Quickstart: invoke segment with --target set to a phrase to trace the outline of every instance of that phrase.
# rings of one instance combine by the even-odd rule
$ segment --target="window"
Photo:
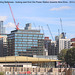
[[[15,44],[15,46],[18,46],[18,44]]]
[[[18,44],[18,46],[22,46],[22,44]]]
[[[27,36],[27,34],[23,34],[23,36]]]
[[[27,41],[27,39],[23,39],[23,41]]]
[[[37,36],[39,35],[35,35],[33,36]]]
[[[30,34],[29,34],[28,36],[34,36]]]
[[[32,37],[28,37],[28,39],[32,39]]]

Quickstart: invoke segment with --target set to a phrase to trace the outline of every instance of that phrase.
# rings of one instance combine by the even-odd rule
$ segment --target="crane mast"
[[[54,41],[53,36],[49,27],[47,23],[47,26],[51,35],[51,36]]]
[[[16,26],[16,22],[12,11],[10,4],[8,3],[12,16],[16,27],[16,30],[19,30],[19,26],[18,28],[19,24],[19,22]]]
[[[60,19],[61,26],[61,30],[63,33],[62,21],[61,17]]]

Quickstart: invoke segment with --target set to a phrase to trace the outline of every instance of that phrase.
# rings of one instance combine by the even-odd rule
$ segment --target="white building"
[[[69,49],[70,47],[70,39],[59,39],[59,54],[61,50],[64,49]]]

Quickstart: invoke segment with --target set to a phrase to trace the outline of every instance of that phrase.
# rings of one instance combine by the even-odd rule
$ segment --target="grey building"
[[[32,27],[31,23],[27,23],[25,27],[25,30],[31,30],[31,25]]]
[[[1,35],[0,36],[0,57],[7,56],[7,34],[3,34]]]
[[[56,48],[57,54],[60,53],[61,50],[65,49],[69,49],[70,47],[70,39],[67,39],[65,35],[67,34],[63,32],[60,34],[60,35],[55,37],[56,44]]]
[[[43,34],[39,32],[41,31],[39,30],[14,30],[13,32],[12,30],[10,34],[8,34],[8,39],[7,37],[8,43],[8,56],[28,56],[39,55],[43,55],[44,48],[43,50],[44,46],[44,41],[42,40],[43,38]]]
[[[0,21],[0,34],[5,34],[5,27],[3,27],[3,21]]]

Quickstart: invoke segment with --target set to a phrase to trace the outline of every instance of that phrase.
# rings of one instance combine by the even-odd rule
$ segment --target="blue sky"
[[[21,3],[23,4],[19,3],[12,3],[10,4],[15,18],[17,24],[19,21],[19,28],[22,29],[24,28],[26,23],[32,23],[32,29],[39,29],[40,27],[42,34],[43,32],[41,28],[42,25],[45,33],[45,36],[51,37],[49,38],[52,39],[48,29],[47,24],[48,24],[53,35],[54,38],[57,34],[58,36],[58,29],[60,29],[60,34],[61,32],[60,18],[62,19],[62,23],[64,32],[66,32],[66,37],[69,38],[74,38],[75,36],[75,3]],[[15,29],[14,21],[13,20],[9,7],[7,3],[2,4],[1,2],[0,4],[0,20],[4,20],[4,25],[6,28],[6,32],[9,33],[10,33],[10,31]],[[51,0],[39,0],[41,1],[49,1]],[[72,0],[65,0],[63,1],[68,1],[68,2]],[[18,0],[13,1],[15,2],[16,1],[20,1]],[[40,1],[38,0],[34,0],[35,1]],[[32,0],[28,0],[31,1],[34,1]],[[22,0],[20,0],[21,2]],[[55,0],[57,1],[59,0]],[[25,1],[25,0],[23,0],[24,1]],[[27,0],[26,1],[29,1]]]

